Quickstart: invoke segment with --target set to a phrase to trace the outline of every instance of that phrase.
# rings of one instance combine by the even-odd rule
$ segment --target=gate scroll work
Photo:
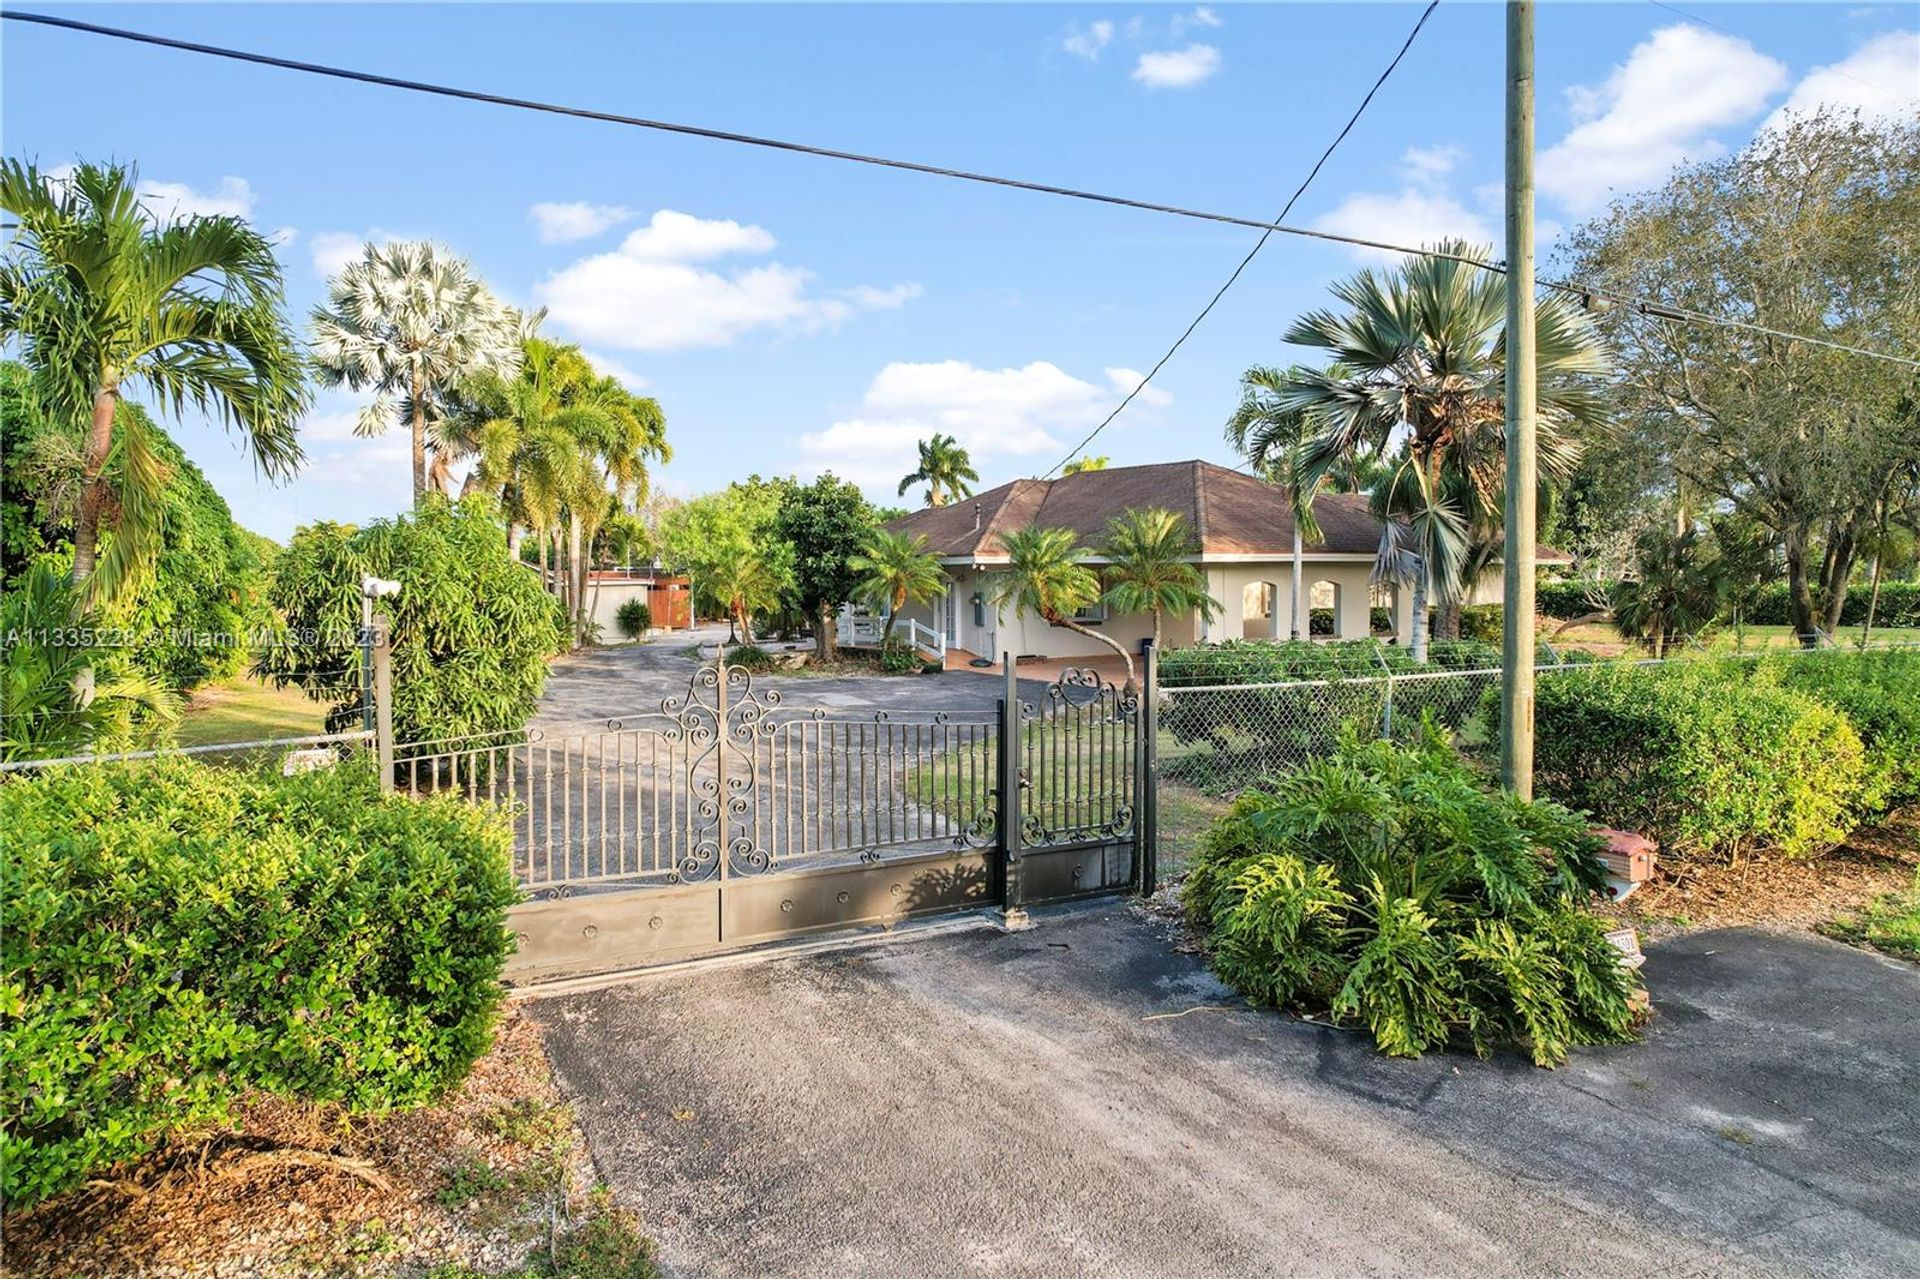
[[[1014,914],[1027,904],[1124,890],[1140,880],[1143,829],[1142,781],[1151,775],[1141,698],[1089,671],[1070,671],[1026,700],[1010,676],[996,708],[971,714],[894,710],[861,716],[790,706],[741,667],[715,664],[695,669],[684,692],[663,701],[658,712],[608,722],[599,731],[553,736],[537,731],[399,747],[396,786],[410,794],[453,791],[507,808],[515,829],[515,872],[529,899],[510,913],[519,946],[507,974],[517,984],[637,966],[841,928],[893,924],[918,916],[999,906]]]

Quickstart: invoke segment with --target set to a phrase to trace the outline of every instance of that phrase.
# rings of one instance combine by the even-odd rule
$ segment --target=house
[[[1163,618],[1162,643],[1171,646],[1236,638],[1289,638],[1291,627],[1293,515],[1285,492],[1260,480],[1216,464],[1196,460],[1089,471],[1053,480],[1018,479],[947,506],[928,508],[891,521],[886,527],[909,536],[923,535],[950,577],[944,597],[901,614],[941,633],[947,646],[990,656],[1005,651],[1059,657],[1098,656],[1108,651],[1094,641],[1013,608],[1003,612],[992,606],[992,575],[1008,562],[1001,534],[1034,526],[1071,528],[1086,547],[1099,548],[1111,519],[1128,508],[1158,506],[1183,514],[1199,551],[1193,556],[1221,610],[1210,623],[1194,615]],[[1384,530],[1361,494],[1317,496],[1312,507],[1322,538],[1303,547],[1304,606],[1332,619],[1331,638],[1358,639],[1376,633],[1408,643],[1412,633],[1412,591],[1368,582]],[[1131,650],[1153,631],[1147,614],[1109,616],[1098,604],[1077,620],[1110,635]],[[1498,570],[1473,593],[1499,599]],[[1095,568],[1104,561],[1096,554],[1086,561]]]

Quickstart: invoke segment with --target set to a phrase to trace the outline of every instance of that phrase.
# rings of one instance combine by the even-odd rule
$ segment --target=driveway
[[[1920,970],[1816,939],[1737,929],[1695,934],[1653,948],[1646,971],[1659,1012],[1643,1045],[1581,1052],[1560,1071],[1452,1055],[1388,1062],[1359,1037],[1239,1006],[1194,957],[1173,951],[1165,924],[1113,903],[1044,913],[1030,932],[966,931],[742,965],[680,970],[532,1004],[563,1087],[575,1099],[599,1174],[641,1210],[670,1270],[687,1275],[1466,1275],[1920,1275]]]

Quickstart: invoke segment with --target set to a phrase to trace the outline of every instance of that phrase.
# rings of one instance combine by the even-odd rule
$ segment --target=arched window
[[[1332,639],[1344,633],[1344,593],[1340,584],[1330,580],[1311,581],[1308,590],[1310,637],[1317,639]]]
[[[1277,593],[1275,584],[1267,581],[1248,582],[1243,589],[1243,638],[1254,639],[1273,638],[1277,633],[1275,625],[1275,608]]]

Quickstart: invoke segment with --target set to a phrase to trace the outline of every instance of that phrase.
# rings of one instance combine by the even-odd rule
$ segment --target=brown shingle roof
[[[1255,478],[1209,462],[1196,460],[1087,471],[1053,480],[1018,479],[943,507],[923,509],[888,523],[891,530],[926,536],[929,548],[943,557],[993,558],[1005,555],[1001,533],[1035,526],[1071,528],[1084,545],[1097,546],[1104,538],[1110,519],[1127,509],[1157,505],[1184,515],[1200,543],[1202,556],[1290,555],[1294,523],[1284,491]],[[1362,495],[1332,494],[1316,497],[1313,511],[1323,537],[1306,548],[1320,553],[1373,555],[1378,549],[1381,529]],[[1542,559],[1567,558],[1542,546]]]

